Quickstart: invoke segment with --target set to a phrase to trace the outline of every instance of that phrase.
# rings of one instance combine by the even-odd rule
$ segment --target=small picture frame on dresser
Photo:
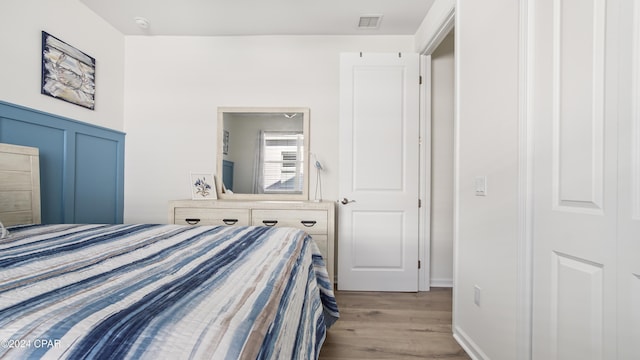
[[[213,200],[217,199],[216,187],[215,182],[215,178],[212,173],[196,172],[190,172],[190,187],[193,200]]]

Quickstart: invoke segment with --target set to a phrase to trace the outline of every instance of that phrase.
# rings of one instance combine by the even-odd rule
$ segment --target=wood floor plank
[[[413,293],[389,293],[336,291],[336,297],[342,317],[329,329],[319,360],[378,359],[400,360],[405,359],[436,359],[465,360],[470,359],[453,338],[451,324],[451,288],[433,288],[431,292]]]

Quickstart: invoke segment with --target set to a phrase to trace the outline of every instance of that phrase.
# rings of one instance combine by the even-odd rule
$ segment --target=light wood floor
[[[328,330],[327,337],[320,353],[320,360],[358,359],[391,359],[395,360],[408,359],[470,359],[453,338],[451,326],[452,322],[451,313],[452,293],[450,288],[432,288],[431,292],[414,293],[336,292],[336,297],[341,315],[340,319]]]

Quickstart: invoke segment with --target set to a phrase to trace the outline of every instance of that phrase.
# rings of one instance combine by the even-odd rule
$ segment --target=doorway
[[[454,30],[452,29],[444,38],[430,56],[431,62],[431,89],[427,89],[427,96],[430,96],[431,110],[431,132],[430,136],[431,146],[430,167],[431,171],[430,182],[430,220],[429,232],[430,240],[430,287],[453,287],[454,186],[454,127],[455,105],[455,61]]]

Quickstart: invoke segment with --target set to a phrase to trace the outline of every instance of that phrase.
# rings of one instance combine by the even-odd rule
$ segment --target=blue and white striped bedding
[[[11,236],[0,241],[0,358],[191,359],[317,359],[327,329],[339,317],[337,307],[324,262],[316,245],[304,232],[289,228],[265,227],[227,227],[136,224],[132,225],[39,225],[10,228]]]

